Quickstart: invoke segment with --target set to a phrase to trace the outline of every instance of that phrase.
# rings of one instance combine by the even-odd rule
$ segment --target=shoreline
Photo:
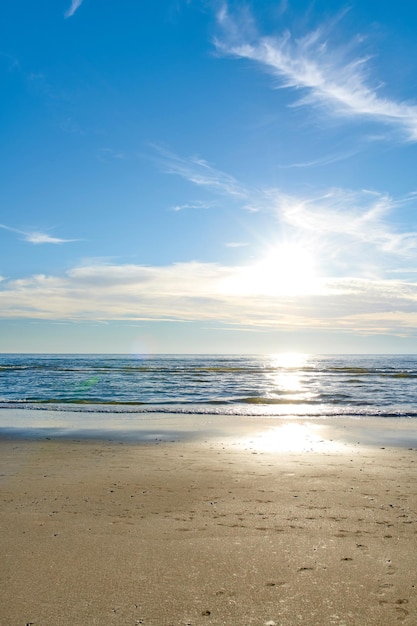
[[[22,409],[0,409],[0,439],[40,439],[44,438],[63,439],[77,438],[101,441],[116,440],[137,444],[155,441],[185,441],[224,440],[227,444],[244,445],[248,438],[264,449],[279,451],[290,451],[338,449],[347,444],[417,448],[417,419],[406,417],[376,417],[264,416],[256,416],[221,414],[143,413],[138,415],[107,412],[103,414],[78,412],[69,410],[65,411]]]
[[[225,429],[220,433],[206,427],[193,439],[187,438],[188,428],[175,439],[153,438],[134,440],[82,438],[71,434],[66,437],[0,438],[1,553],[0,624],[46,626],[127,626],[244,625],[309,626],[391,626],[395,623],[413,626],[417,612],[417,523],[416,450],[386,444],[395,441],[391,433],[370,445],[362,428],[362,443],[352,425],[347,437],[345,423],[333,428],[324,422],[311,429],[304,419],[273,426],[254,429],[248,425],[237,434]],[[273,431],[289,427],[285,446],[282,429],[274,440]],[[404,425],[406,435],[413,431]]]

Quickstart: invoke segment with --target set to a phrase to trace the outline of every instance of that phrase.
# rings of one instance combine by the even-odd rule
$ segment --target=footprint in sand
[[[380,600],[379,603],[382,606],[393,605],[397,616],[397,620],[401,621],[405,619],[409,615],[409,611],[405,607],[400,605],[408,604],[408,599],[399,599],[394,602],[391,602],[387,600]]]
[[[378,593],[381,594],[385,594],[385,592],[395,586],[391,583],[381,583],[378,588]]]
[[[386,573],[389,575],[392,575],[396,573],[397,569],[397,568],[392,565],[392,561],[389,559],[387,559],[386,562],[387,568],[388,568]]]

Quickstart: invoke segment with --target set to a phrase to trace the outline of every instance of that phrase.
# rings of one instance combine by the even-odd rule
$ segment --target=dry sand
[[[385,626],[417,624],[417,482],[415,449],[350,444],[306,447],[296,452],[259,446],[260,439],[252,438],[252,443],[218,439],[146,443],[45,438],[34,440],[14,438],[0,440],[0,503],[0,626],[132,626],[140,624],[155,626],[265,625],[290,626]]]

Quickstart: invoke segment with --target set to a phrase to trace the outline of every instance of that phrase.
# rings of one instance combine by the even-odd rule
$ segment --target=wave
[[[203,415],[217,415],[251,417],[286,418],[312,418],[310,419],[353,417],[359,418],[376,417],[417,419],[417,409],[408,405],[395,407],[355,406],[328,405],[320,404],[312,405],[304,404],[263,404],[251,403],[227,404],[221,403],[191,404],[149,404],[109,402],[100,404],[95,404],[86,402],[78,403],[64,403],[60,402],[46,403],[19,402],[0,402],[0,415],[3,410],[9,409],[32,411],[45,411],[78,413],[129,414],[144,415],[148,414]]]
[[[151,402],[151,401],[124,400],[118,399],[85,398],[79,397],[73,398],[61,398],[28,398],[16,400],[0,400],[0,408],[7,408],[25,406],[37,407],[43,405],[52,407],[56,405],[75,406],[91,405],[92,406],[149,407],[149,410],[156,406],[165,406],[170,407],[180,405],[177,400],[168,400]],[[299,405],[306,406],[319,406],[324,404],[323,399],[326,398],[326,403],[331,404],[338,404],[350,396],[342,394],[338,394],[328,397],[324,395],[317,398],[310,399],[300,398],[289,398],[284,393],[283,397],[264,397],[258,396],[240,397],[227,400],[221,399],[210,399],[199,401],[195,399],[191,401],[182,400],[180,404],[183,406],[222,406],[226,407],[230,406],[239,405],[281,406],[294,407]],[[364,405],[363,400],[359,404]]]
[[[0,365],[0,372],[33,370],[34,371],[73,372],[87,373],[91,371],[98,373],[110,372],[115,373],[144,373],[173,375],[196,374],[271,374],[295,371],[299,373],[350,375],[365,376],[391,376],[395,378],[417,378],[417,371],[408,369],[404,370],[388,366],[384,367],[380,365],[372,367],[322,364],[307,365],[294,368],[281,365],[259,365],[255,364],[238,366],[234,365],[212,365],[204,366],[195,364],[173,363],[162,365],[154,363],[137,365],[131,364],[119,365],[114,362],[107,363],[96,363],[87,359],[87,361],[72,365],[51,361],[43,363],[5,363]]]

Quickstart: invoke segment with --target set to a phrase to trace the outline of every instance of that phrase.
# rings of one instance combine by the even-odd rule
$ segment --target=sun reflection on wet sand
[[[269,452],[290,452],[313,451],[335,451],[341,449],[343,443],[330,440],[324,436],[325,426],[319,424],[305,423],[285,423],[270,429],[263,431],[249,438],[242,439],[240,444],[256,451]]]

